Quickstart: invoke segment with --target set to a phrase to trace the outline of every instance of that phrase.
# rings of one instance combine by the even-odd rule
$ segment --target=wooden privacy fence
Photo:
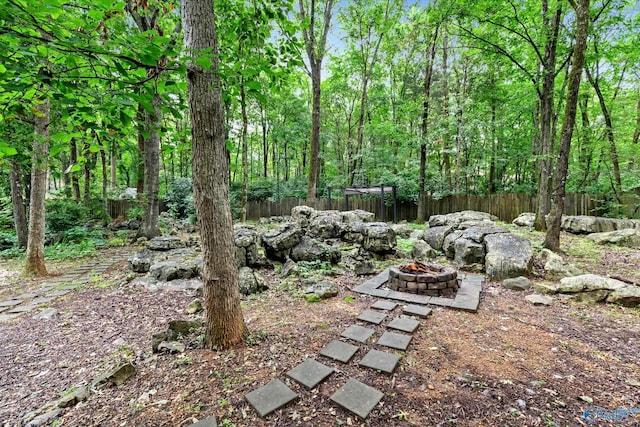
[[[426,216],[449,213],[466,210],[473,210],[491,213],[503,221],[510,222],[523,212],[535,212],[537,208],[537,198],[531,195],[506,193],[491,195],[454,195],[440,199],[426,198]],[[252,220],[257,220],[262,217],[290,215],[292,207],[302,205],[307,205],[319,210],[329,209],[329,201],[325,199],[319,199],[314,203],[307,203],[305,199],[289,198],[274,202],[266,201],[249,201],[247,208],[247,219]],[[603,195],[567,194],[565,201],[565,215],[600,215]],[[375,213],[377,219],[381,218],[381,206],[380,199],[376,197],[368,199],[355,197],[349,199],[349,209],[360,209]],[[417,217],[417,204],[413,202],[397,202],[397,220],[415,221]],[[344,199],[333,199],[331,205],[333,210],[346,210],[346,203]],[[385,205],[385,219],[393,219],[393,205]]]

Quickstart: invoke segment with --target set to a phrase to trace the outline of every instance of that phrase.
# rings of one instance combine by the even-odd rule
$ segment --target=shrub
[[[195,210],[193,196],[193,186],[191,178],[176,178],[169,186],[167,193],[166,199],[170,214],[175,218],[180,219],[191,217],[195,214]]]
[[[14,226],[12,203],[10,198],[6,197],[7,198],[0,198],[0,230],[7,230],[13,228]]]

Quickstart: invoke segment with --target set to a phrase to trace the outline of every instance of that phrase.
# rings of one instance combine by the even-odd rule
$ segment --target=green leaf
[[[52,135],[51,136],[51,140],[54,142],[63,143],[67,143],[71,140],[72,136],[72,135],[67,132],[59,132]]]
[[[12,156],[17,154],[17,150],[15,148],[2,144],[0,144],[0,155],[7,156]]]
[[[245,82],[245,86],[251,90],[260,91],[262,90],[262,86],[260,82],[251,80],[253,81],[249,81]]]
[[[196,65],[200,67],[204,68],[207,70],[211,69],[212,63],[211,65],[211,60],[210,56],[206,55],[208,56],[202,56],[196,60]]]

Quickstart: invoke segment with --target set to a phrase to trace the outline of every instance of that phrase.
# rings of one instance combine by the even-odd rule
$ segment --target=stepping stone
[[[347,363],[356,352],[358,351],[359,347],[337,340],[333,340],[326,345],[320,352],[321,355],[325,356],[343,363]]]
[[[69,294],[69,291],[67,290],[58,290],[54,291],[48,292],[44,295],[46,296],[51,297],[58,297],[63,296]]]
[[[373,329],[367,328],[357,325],[352,325],[343,332],[340,336],[359,342],[363,343],[367,341],[371,337],[375,331]]]
[[[55,300],[55,297],[49,297],[44,297],[34,298],[31,302],[31,304],[37,304],[35,305],[45,304],[54,300]]]
[[[24,293],[15,297],[18,299],[28,299],[37,297],[40,294],[33,292],[27,292],[29,293]]]
[[[365,384],[353,379],[349,379],[346,384],[334,393],[330,398],[332,401],[363,419],[365,419],[380,401],[385,394]]]
[[[379,324],[386,318],[386,314],[383,313],[370,310],[366,310],[360,314],[357,318],[358,319],[367,322],[375,324]]]
[[[420,324],[420,322],[414,319],[403,317],[397,317],[387,324],[387,327],[405,332],[412,333],[417,329]]]
[[[207,418],[199,421],[190,425],[190,427],[217,427],[217,421],[215,416],[211,416]]]
[[[373,304],[372,303],[371,308],[388,311],[394,310],[397,305],[397,303],[391,301],[385,300],[378,300]]]
[[[20,316],[20,314],[0,314],[0,322],[11,320]]]
[[[328,377],[330,374],[334,372],[334,369],[327,366],[313,359],[309,358],[304,361],[304,362],[287,372],[286,375],[310,389],[314,388],[318,384]]]
[[[40,320],[49,320],[59,312],[56,309],[52,308],[47,308],[32,316],[33,319]]]
[[[403,308],[403,313],[409,315],[414,315],[419,317],[424,318],[428,317],[432,312],[432,309],[428,307],[424,306],[414,305],[408,305]]]
[[[412,337],[407,335],[390,332],[385,332],[380,338],[377,342],[377,344],[388,347],[401,350],[406,350],[412,338]]]
[[[4,307],[0,306],[0,313],[1,313],[10,309],[10,307]]]
[[[359,365],[382,371],[388,373],[392,373],[400,359],[400,356],[390,353],[376,350],[372,348],[359,363]]]
[[[264,417],[270,413],[284,406],[297,398],[299,396],[288,387],[279,379],[275,379],[267,384],[249,393],[245,396],[250,405],[258,412],[261,417]]]
[[[37,308],[39,306],[35,305],[19,305],[6,312],[9,314],[14,314],[25,313],[33,310]]]
[[[18,300],[12,299],[14,300],[0,301],[0,307],[13,307],[22,303],[23,302],[22,300]]]
[[[479,295],[475,296],[461,295],[457,295],[450,307],[456,309],[467,311],[476,312],[479,305]]]
[[[450,307],[454,300],[451,298],[436,297],[432,297],[429,302],[429,304],[431,304],[446,307]]]

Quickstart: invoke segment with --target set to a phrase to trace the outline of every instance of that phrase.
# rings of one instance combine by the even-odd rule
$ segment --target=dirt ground
[[[133,361],[138,373],[122,385],[97,388],[86,401],[64,410],[54,426],[185,426],[214,414],[220,426],[529,426],[640,425],[640,414],[619,420],[587,422],[592,406],[604,410],[640,408],[640,308],[556,301],[549,307],[534,306],[523,299],[527,292],[510,291],[495,283],[484,283],[477,314],[438,308],[422,323],[392,376],[357,366],[358,361],[372,345],[366,343],[347,365],[319,356],[319,350],[351,324],[376,299],[349,291],[365,279],[348,274],[326,278],[339,284],[339,296],[322,302],[308,303],[294,290],[279,286],[280,280],[271,270],[263,271],[271,290],[243,301],[243,314],[251,334],[245,343],[232,350],[221,352],[202,349],[186,336],[187,350],[184,354],[152,354],[151,335],[166,329],[169,320],[192,318],[184,310],[196,297],[195,291],[148,291],[125,280],[129,273],[125,261],[112,267],[98,280],[47,305],[59,311],[51,320],[34,320],[29,314],[0,324],[0,426],[19,426],[23,415],[57,398],[72,386],[85,383],[122,360]],[[599,248],[586,243],[584,238],[566,235],[561,236],[567,259],[589,272],[619,276],[640,282],[640,251],[622,248]],[[383,391],[385,395],[366,420],[361,420],[329,401],[330,396],[351,377]],[[300,395],[297,401],[263,419],[246,403],[244,395],[278,377]],[[314,390],[306,390],[284,374],[310,356],[337,370]],[[17,261],[0,266],[0,295],[3,299],[38,284],[19,278]],[[540,249],[541,235],[530,235],[535,248]],[[50,271],[59,272],[71,267],[49,264]]]

